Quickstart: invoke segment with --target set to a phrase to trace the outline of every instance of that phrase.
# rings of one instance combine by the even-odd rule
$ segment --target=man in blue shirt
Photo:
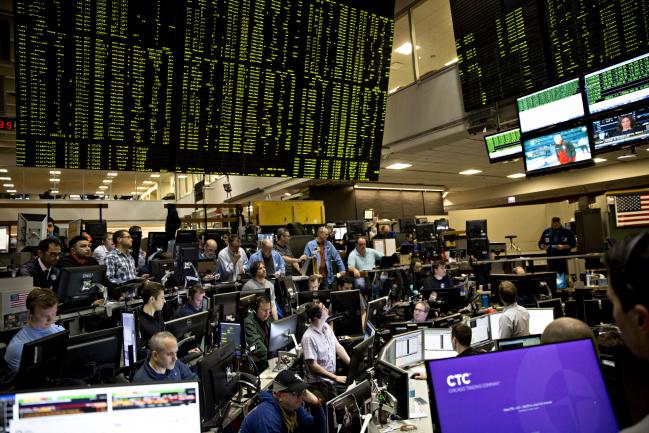
[[[316,239],[310,241],[305,245],[304,254],[310,259],[315,256],[317,269],[314,269],[314,273],[320,274],[325,280],[328,287],[332,283],[337,275],[333,268],[333,263],[335,262],[338,274],[346,271],[345,265],[338,252],[330,241],[327,240],[329,236],[329,229],[323,226],[318,229]]]
[[[195,284],[189,287],[187,291],[187,300],[182,306],[178,308],[174,314],[174,318],[184,317],[199,313],[204,311],[204,305],[205,291],[203,287],[199,284]]]
[[[177,359],[178,346],[177,341],[173,334],[163,331],[154,335],[149,342],[151,353],[140,369],[136,373],[133,378],[132,382],[137,383],[168,381],[175,382],[184,380],[197,379],[197,374],[193,372],[181,361]]]
[[[48,288],[34,288],[27,297],[26,301],[26,305],[28,312],[28,318],[27,325],[24,327],[13,337],[8,346],[5,355],[5,360],[11,372],[15,373],[19,370],[22,354],[24,344],[65,330],[66,329],[53,323],[56,317],[58,304],[58,300],[54,292]]]
[[[348,271],[352,273],[355,279],[356,288],[360,289],[365,294],[366,281],[361,272],[371,270],[375,267],[376,261],[382,258],[383,254],[374,249],[367,247],[367,239],[361,236],[356,239],[356,248],[349,253],[348,260]],[[375,291],[378,293],[378,286]]]
[[[538,244],[539,248],[546,251],[548,257],[569,255],[571,249],[576,246],[576,241],[574,235],[571,230],[562,226],[559,217],[553,217],[551,227],[545,229],[540,238]],[[568,274],[567,260],[563,259],[556,260],[548,260],[548,270],[556,272],[559,274]]]
[[[272,275],[276,278],[278,278],[286,273],[285,262],[280,253],[273,249],[273,243],[271,239],[264,239],[260,249],[251,255],[246,266],[248,271],[254,262],[262,262],[264,263],[267,274]]]

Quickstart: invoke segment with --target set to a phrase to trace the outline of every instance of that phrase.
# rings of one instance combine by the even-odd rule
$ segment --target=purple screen
[[[434,394],[435,401],[431,405],[431,412],[434,420],[436,407],[442,433],[485,431],[529,433],[535,432],[612,433],[619,431],[603,381],[591,340],[579,340],[570,342],[529,347],[520,349],[472,356],[427,361],[429,390]]]

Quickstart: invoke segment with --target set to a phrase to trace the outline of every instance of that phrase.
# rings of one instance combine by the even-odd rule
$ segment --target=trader
[[[239,236],[235,234],[230,234],[228,246],[220,251],[218,255],[218,263],[222,281],[227,282],[234,282],[238,280],[240,276],[244,274],[246,270],[246,266],[248,262],[248,257],[243,248],[241,248],[241,242]]]
[[[213,239],[209,239],[204,242],[203,251],[199,254],[199,259],[217,259],[217,250],[218,246],[217,242]]]
[[[517,290],[514,284],[509,281],[502,281],[499,287],[499,292],[501,301],[504,306],[503,313],[499,320],[500,338],[520,337],[529,335],[529,322],[530,316],[528,311],[523,307],[517,304]]]
[[[92,254],[90,242],[85,238],[81,236],[74,236],[69,243],[69,254],[59,260],[57,264],[59,268],[73,267],[94,266],[99,264]]]
[[[260,393],[260,403],[245,417],[240,429],[240,433],[326,433],[326,420],[324,411],[322,407],[322,401],[307,389],[309,385],[296,373],[290,370],[283,370],[275,378],[272,385],[272,392],[264,391]],[[310,405],[310,414],[302,406],[303,402]]]
[[[562,226],[561,221],[559,217],[553,217],[550,227],[544,230],[538,242],[539,248],[545,250],[548,258],[555,256],[562,256],[570,254],[570,250],[576,246],[576,241],[574,235],[571,230]],[[560,274],[568,274],[567,259],[555,259],[553,260],[548,260],[548,270]]]
[[[246,343],[249,348],[255,348],[252,352],[253,359],[257,367],[258,371],[264,371],[268,366],[267,357],[268,359],[268,351],[270,332],[270,327],[272,320],[271,310],[272,311],[270,298],[265,295],[258,295],[255,301],[253,311],[249,312],[247,316],[244,320],[244,324],[246,336]]]
[[[451,279],[447,274],[446,265],[442,262],[437,262],[433,264],[433,274],[426,278],[423,283],[423,292],[429,292],[446,289],[449,289],[453,287],[453,283]]]
[[[270,296],[273,320],[278,320],[278,311],[277,311],[274,285],[266,279],[266,272],[264,263],[260,261],[256,261],[251,265],[250,271],[253,276],[253,278],[247,281],[242,288],[242,292],[257,290],[266,290],[269,292]]]
[[[293,276],[300,275],[301,270],[299,264],[308,258],[304,254],[298,258],[295,258],[289,244],[290,238],[291,236],[289,230],[280,227],[277,232],[277,239],[273,247],[282,257],[286,265],[285,274],[288,276]]]
[[[427,320],[430,309],[430,305],[425,301],[420,301],[415,304],[413,311],[413,317],[412,321],[417,323],[421,322],[425,322]]]
[[[115,247],[113,240],[113,233],[107,232],[103,244],[98,246],[93,252],[93,256],[97,262],[101,265],[105,265],[105,258]]]
[[[348,271],[351,272],[356,279],[361,278],[361,272],[371,270],[375,267],[376,261],[382,258],[383,254],[372,248],[367,247],[367,241],[365,237],[359,236],[356,240],[356,246],[349,255],[348,260]]]
[[[164,294],[164,287],[162,284],[150,281],[147,281],[144,285],[141,293],[143,304],[138,311],[138,320],[141,345],[146,346],[153,335],[164,330],[164,320],[162,314],[162,310],[166,301]]]
[[[316,256],[316,265],[317,269],[314,269],[314,273],[321,275],[326,282],[327,286],[331,285],[337,275],[333,268],[335,262],[337,269],[337,273],[345,272],[346,268],[338,252],[330,241],[327,240],[329,236],[329,229],[324,226],[318,228],[316,239],[309,241],[306,245],[304,251],[304,255],[310,258]]]
[[[451,330],[451,342],[453,350],[458,353],[458,357],[470,355],[479,353],[483,353],[483,351],[471,348],[472,332],[471,327],[463,323],[456,323]]]
[[[37,257],[23,265],[18,272],[18,276],[32,276],[34,287],[46,287],[53,288],[56,284],[60,271],[55,265],[58,260],[61,253],[61,247],[58,239],[49,237],[39,242],[37,249]]]
[[[149,356],[134,376],[132,382],[137,383],[159,382],[162,381],[177,382],[179,381],[197,379],[197,374],[193,372],[181,361],[177,359],[178,346],[177,341],[174,335],[165,331],[154,334],[151,338],[149,344],[151,351]]]
[[[113,241],[116,247],[106,257],[105,262],[106,268],[106,277],[113,285],[120,285],[133,280],[137,278],[135,262],[130,253],[132,242],[131,236],[127,230],[119,230],[113,233]]]
[[[246,267],[249,269],[254,262],[263,262],[267,273],[273,275],[276,279],[285,274],[285,263],[280,253],[273,249],[273,241],[270,239],[264,239],[259,250],[252,254],[249,259]]]
[[[199,313],[205,310],[204,301],[205,295],[205,291],[201,284],[196,283],[188,288],[187,293],[187,300],[182,306],[178,308],[174,314],[174,318],[184,317]]]

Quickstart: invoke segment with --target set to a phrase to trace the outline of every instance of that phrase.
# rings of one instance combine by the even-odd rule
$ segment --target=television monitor
[[[271,352],[275,352],[287,348],[293,344],[293,340],[290,336],[296,334],[298,322],[298,315],[296,314],[271,322],[268,351]]]
[[[420,242],[430,241],[435,239],[436,232],[436,228],[434,223],[427,223],[423,224],[415,224],[415,236],[417,241]]]
[[[200,345],[204,337],[208,336],[209,332],[209,322],[210,311],[201,311],[201,312],[187,316],[182,317],[171,320],[164,323],[165,330],[171,333],[177,338],[179,347],[184,349],[178,352],[182,353]]]
[[[430,404],[431,416],[435,430],[444,433],[453,433],[485,430],[485,419],[502,433],[535,432],[570,432],[574,433],[617,432],[618,428],[601,373],[598,359],[591,339],[533,346],[519,349],[486,353],[476,356],[431,360],[426,362],[428,386],[431,399]],[[468,407],[480,407],[480,416],[458,417]]]
[[[241,325],[240,323],[226,322],[219,322],[219,348],[225,345],[228,343],[233,342],[235,346],[238,358],[243,341],[242,336]]]
[[[372,336],[365,339],[353,347],[350,358],[350,362],[347,377],[347,385],[349,386],[372,366],[372,351],[375,339],[376,337]]]
[[[554,317],[555,319],[559,318],[564,317],[564,314],[561,299],[559,298],[555,298],[551,299],[543,300],[537,302],[537,308],[552,308],[554,312]]]
[[[352,238],[356,235],[363,235],[363,236],[367,234],[367,222],[364,220],[350,220],[346,222],[346,229],[348,236]]]
[[[70,303],[76,305],[89,304],[100,297],[100,292],[97,284],[103,284],[107,266],[101,265],[95,266],[71,267],[62,268],[57,290],[57,297],[62,304]]]
[[[560,123],[579,118],[584,116],[584,104],[582,98],[582,86],[578,77],[571,80],[552,86],[522,97],[517,98],[517,105],[519,122],[521,133],[526,133]]]
[[[168,238],[166,232],[148,232],[147,251],[147,258],[153,254],[158,251],[167,251],[168,247]]]
[[[200,419],[207,425],[213,420],[226,403],[236,392],[236,375],[234,375],[235,343],[230,342],[204,356],[198,365],[198,373],[200,381],[201,397],[202,402]]]
[[[557,170],[566,169],[575,166],[587,164],[592,162],[591,143],[589,135],[586,126],[577,126],[526,139],[523,140],[525,170],[527,174],[534,174]]]
[[[361,415],[371,413],[372,385],[369,380],[365,380],[357,385],[349,388],[348,390],[332,399],[326,403],[327,431],[332,433],[337,432],[360,432],[363,423]]]
[[[423,361],[424,357],[423,334],[421,330],[418,331],[401,334],[394,337],[395,343],[395,365],[398,367],[403,368]]]
[[[212,297],[211,309],[212,307],[212,315],[213,319],[220,322],[225,321],[233,322],[237,321],[239,298],[239,292],[220,293],[216,294]]]
[[[383,328],[385,321],[386,306],[387,306],[389,300],[388,295],[371,301],[368,303],[366,320],[372,322],[376,327]]]
[[[175,237],[176,244],[195,244],[198,242],[197,231],[195,230],[178,230],[176,233],[176,239]]]
[[[331,301],[330,290],[319,290],[315,291],[303,291],[297,292],[297,299],[298,305],[302,305],[317,300],[324,304],[325,306],[329,306]]]
[[[123,351],[124,367],[133,367],[138,360],[138,353],[140,346],[137,318],[137,314],[129,311],[122,311],[123,345]]]
[[[334,227],[333,230],[333,234],[334,240],[339,241],[340,241],[344,240],[345,236],[347,233],[347,228],[345,227]]]
[[[649,52],[636,57],[590,73],[584,76],[585,87],[588,110],[591,114],[599,113],[642,101],[649,98]]]
[[[529,334],[542,334],[546,326],[554,320],[554,308],[528,308],[527,310],[530,316],[529,325]]]
[[[175,263],[174,259],[154,259],[149,262],[151,275],[155,281],[160,282],[168,270],[169,271],[174,271]]]
[[[484,139],[490,164],[502,161],[514,159],[522,155],[521,133],[520,128],[516,128],[498,132],[493,134],[485,135]]]
[[[359,335],[363,333],[361,314],[361,308],[359,290],[346,290],[344,291],[334,291],[330,293],[331,301],[331,310],[332,315],[341,315],[338,319],[334,321],[334,327],[336,335],[340,337],[345,335],[350,336]]]
[[[89,387],[78,385],[74,388],[43,390],[36,392],[16,392],[9,394],[0,394],[0,406],[2,410],[2,431],[8,433],[28,432],[75,433],[84,432],[90,429],[103,432],[126,432],[142,430],[142,422],[146,419],[146,429],[157,430],[181,431],[189,433],[201,433],[200,417],[199,386],[196,381],[176,383],[172,382]]]
[[[472,331],[471,346],[479,345],[484,343],[490,340],[489,317],[487,316],[481,316],[470,319],[470,323],[471,331]]]
[[[63,377],[90,380],[99,380],[102,376],[102,371],[107,370],[106,378],[114,376],[120,367],[123,347],[124,329],[120,326],[94,332],[86,333],[70,337],[67,349],[66,360],[63,371]]]
[[[496,340],[495,345],[495,350],[498,351],[516,349],[524,347],[532,346],[541,344],[541,335],[535,334],[521,337],[517,337],[507,338]]]
[[[391,364],[383,360],[378,360],[375,366],[375,377],[380,386],[385,386],[390,394],[395,397],[397,402],[396,413],[401,419],[408,419],[410,414],[409,409],[409,377],[408,372],[397,366]]]
[[[592,138],[595,152],[603,152],[616,150],[624,147],[644,143],[649,137],[649,109],[645,108],[640,108],[636,110],[626,110],[622,113],[612,114],[602,119],[596,120],[592,122]]]
[[[56,381],[61,378],[69,339],[69,330],[64,330],[24,344],[23,346],[19,369],[16,378],[16,384],[22,388],[32,388],[43,387],[43,384],[49,381]]]
[[[499,324],[500,318],[503,313],[498,311],[497,313],[493,313],[488,315],[489,321],[490,336],[492,340],[500,339],[500,328]]]

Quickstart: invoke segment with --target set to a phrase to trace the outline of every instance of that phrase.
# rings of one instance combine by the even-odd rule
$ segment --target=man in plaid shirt
[[[119,230],[113,233],[113,240],[115,247],[105,258],[105,264],[107,268],[106,273],[107,278],[113,285],[119,285],[137,278],[135,263],[133,258],[130,254],[130,250],[132,245],[132,240],[128,230]]]

